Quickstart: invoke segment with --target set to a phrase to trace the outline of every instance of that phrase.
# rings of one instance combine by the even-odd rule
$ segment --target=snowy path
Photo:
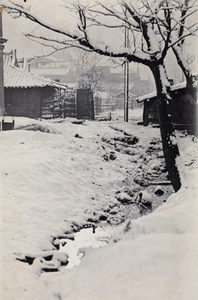
[[[177,285],[183,282],[184,278],[180,275],[180,281],[173,287],[168,286],[168,282],[173,279],[173,269],[177,275],[186,270],[193,258],[195,267],[196,261],[194,256],[196,247],[189,238],[198,230],[195,224],[197,216],[194,199],[197,195],[195,176],[197,166],[196,143],[190,143],[190,136],[187,142],[183,138],[179,139],[185,164],[178,162],[181,169],[185,189],[175,195],[153,214],[134,221],[132,227],[123,223],[123,229],[115,238],[118,242],[97,250],[88,250],[80,266],[70,271],[66,270],[60,273],[46,274],[40,275],[43,265],[43,251],[49,255],[56,251],[53,244],[57,237],[65,237],[86,224],[92,224],[100,220],[108,221],[113,217],[112,210],[120,219],[122,210],[116,209],[118,195],[123,192],[132,198],[136,196],[141,184],[143,189],[147,189],[147,184],[152,179],[165,178],[163,161],[160,157],[161,146],[159,140],[159,129],[139,126],[134,123],[124,124],[118,120],[109,122],[86,122],[82,125],[74,125],[68,120],[58,123],[54,121],[35,121],[28,119],[18,118],[15,125],[22,130],[1,132],[0,158],[1,166],[1,249],[2,299],[131,299],[148,299],[184,299]],[[37,257],[31,266],[15,259],[26,255]],[[55,255],[49,264],[60,267],[60,260],[64,261],[66,257],[59,257]],[[190,295],[189,299],[196,299],[193,279],[189,285]],[[180,245],[186,241],[192,250],[183,258],[186,248]],[[139,140],[136,144],[125,142],[128,135]],[[142,282],[148,287],[145,293],[142,289]],[[150,193],[154,195],[154,187],[148,187]],[[191,215],[191,221],[185,213],[188,209]],[[190,198],[189,203],[185,201],[185,194]],[[188,147],[191,154],[185,155]],[[153,205],[158,206],[156,197]],[[130,290],[133,285],[136,291]],[[189,272],[194,273],[194,268]],[[176,254],[177,260],[173,260]],[[164,289],[165,293],[160,292]]]

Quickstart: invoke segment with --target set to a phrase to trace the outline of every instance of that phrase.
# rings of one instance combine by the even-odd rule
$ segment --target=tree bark
[[[163,150],[166,164],[168,172],[169,178],[173,187],[176,192],[180,189],[181,183],[178,169],[176,165],[176,159],[179,155],[179,150],[176,142],[176,138],[174,128],[172,122],[169,102],[170,98],[169,92],[168,81],[167,82],[167,86],[165,81],[167,78],[164,65],[162,64],[155,64],[155,63],[150,66],[150,68],[154,76],[156,85],[158,102],[159,121]]]

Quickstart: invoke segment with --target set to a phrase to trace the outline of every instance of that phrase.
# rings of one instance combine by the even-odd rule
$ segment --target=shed
[[[186,88],[186,82],[181,82],[183,83],[172,85],[171,88],[171,93],[170,108],[172,119],[173,125],[174,123],[176,129],[183,129],[192,130],[196,126],[197,112],[197,105],[189,94]],[[159,124],[158,104],[157,93],[153,92],[142,96],[136,99],[138,103],[144,103],[143,112],[143,123],[146,127],[150,123]]]

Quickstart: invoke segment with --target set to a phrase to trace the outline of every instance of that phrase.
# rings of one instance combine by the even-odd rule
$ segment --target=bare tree
[[[62,57],[70,61],[72,66],[74,67],[77,72],[81,73],[91,69],[91,68],[96,66],[101,60],[101,56],[94,52],[90,52],[92,53],[83,50],[79,48],[70,48],[63,51],[62,52]]]
[[[102,58],[101,56],[94,52],[89,52],[79,48],[69,48],[61,52],[61,57],[70,62],[70,67],[72,70],[76,75],[78,83],[81,86],[91,86],[94,92],[95,91],[101,90],[100,80],[101,80],[103,74],[102,73],[101,69],[97,67]],[[60,51],[56,54],[60,57]]]
[[[198,26],[198,22],[190,22],[190,24],[186,24],[188,20],[187,20],[194,12],[194,5],[192,5],[190,0],[185,0],[183,6],[180,11],[180,22],[177,23],[178,28],[177,33],[176,40],[172,47],[174,53],[177,59],[177,61],[183,72],[185,76],[186,80],[186,86],[190,95],[191,95],[195,103],[196,101],[197,88],[196,79],[196,75],[192,73],[191,64],[193,60],[191,54],[190,62],[189,60],[189,56],[188,54],[186,58],[185,56],[185,40],[184,35],[189,31],[191,31],[193,36],[193,32],[197,31]],[[193,2],[196,3],[196,1]]]
[[[169,175],[171,181],[175,191],[179,190],[181,183],[176,163],[176,159],[179,154],[179,150],[175,140],[175,134],[171,118],[169,104],[170,98],[170,84],[166,72],[164,60],[169,50],[178,47],[180,42],[185,40],[189,36],[195,35],[197,29],[196,22],[188,26],[186,24],[187,19],[197,12],[197,7],[194,0],[188,0],[188,7],[185,6],[187,0],[154,0],[150,1],[144,0],[135,1],[131,0],[124,0],[120,2],[102,1],[94,5],[69,4],[65,0],[65,7],[69,8],[76,16],[76,26],[75,31],[70,32],[65,28],[55,26],[53,23],[49,23],[35,15],[31,9],[27,9],[23,6],[9,0],[10,5],[3,5],[3,7],[16,14],[22,15],[34,22],[62,36],[61,44],[74,46],[106,56],[114,58],[123,58],[130,62],[135,62],[143,64],[150,68],[155,80],[158,102],[161,134],[164,154]],[[98,30],[102,28],[103,32],[112,31],[112,35],[122,33],[123,27],[128,28],[130,35],[130,46],[126,48],[119,45],[112,44],[112,39],[106,40],[102,34],[99,41],[95,36]],[[53,40],[54,43],[60,44],[60,40]],[[35,36],[29,35],[32,38],[39,38]],[[48,38],[48,42],[53,41]]]
[[[196,134],[197,128],[197,103],[196,105],[197,97],[197,74],[193,74],[191,66],[195,57],[193,56],[193,52],[191,49],[191,53],[185,51],[188,46],[186,42],[186,37],[191,37],[191,40],[196,34],[198,29],[197,14],[198,6],[196,5],[197,1],[195,0],[186,0],[182,1],[175,1],[176,3],[180,4],[175,11],[175,12],[170,14],[169,11],[173,8],[169,2],[170,1],[164,1],[166,7],[164,10],[164,17],[162,22],[161,16],[158,15],[157,18],[158,28],[160,25],[160,29],[159,33],[164,40],[164,32],[168,31],[172,33],[170,43],[168,47],[172,49],[175,55],[177,62],[181,69],[186,79],[186,99],[193,105],[196,112],[194,115],[194,119],[192,120],[194,124],[194,131]],[[162,8],[164,5],[162,2]],[[168,13],[166,12],[168,7]]]
[[[159,33],[164,40],[164,34],[168,31],[175,34],[171,34],[171,38],[170,43],[168,47],[169,48],[171,47],[176,57],[178,64],[185,75],[187,90],[188,88],[195,100],[194,87],[195,89],[195,75],[193,75],[192,70],[190,64],[193,60],[192,58],[192,54],[185,56],[185,46],[187,46],[185,42],[186,37],[191,36],[195,36],[198,29],[198,23],[195,18],[197,15],[197,11],[198,7],[196,4],[197,0],[185,0],[181,2],[179,7],[178,5],[176,12],[170,14],[169,11],[172,7],[168,0],[161,4],[164,9],[164,17],[163,19],[156,15],[157,23],[160,29]],[[163,7],[165,2],[166,7],[167,8]],[[179,5],[179,1],[174,1],[177,2]],[[189,60],[189,55],[190,57],[190,63]]]

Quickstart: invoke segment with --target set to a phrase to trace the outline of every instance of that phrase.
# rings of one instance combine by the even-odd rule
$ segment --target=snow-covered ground
[[[66,237],[86,224],[92,224],[109,217],[108,212],[114,209],[123,192],[133,199],[139,190],[133,179],[146,173],[157,181],[158,171],[163,167],[160,155],[159,129],[151,126],[145,127],[136,124],[140,120],[141,110],[130,111],[131,121],[126,125],[117,112],[112,114],[112,121],[104,122],[85,121],[82,125],[72,124],[71,119],[42,121],[23,118],[15,118],[16,130],[0,132],[0,153],[1,239],[0,249],[1,255],[1,284],[0,299],[13,300],[24,299],[68,299],[75,300],[100,299],[119,300],[124,299],[175,300],[198,299],[198,245],[197,241],[198,225],[197,181],[198,177],[197,143],[190,137],[178,132],[177,137],[181,154],[177,161],[182,181],[182,187],[178,193],[174,193],[159,207],[153,213],[134,220],[127,220],[117,227],[117,231],[108,245],[97,249],[89,248],[84,250],[85,254],[80,265],[70,270],[62,267],[60,272],[41,272],[45,268],[57,269],[67,259],[67,255],[57,251],[54,245],[59,242],[59,237]],[[124,136],[137,139],[137,143],[120,146]],[[19,260],[27,260],[27,257],[32,258],[32,265]],[[52,259],[47,261],[44,257],[53,255]],[[153,154],[158,151],[159,159]]]

